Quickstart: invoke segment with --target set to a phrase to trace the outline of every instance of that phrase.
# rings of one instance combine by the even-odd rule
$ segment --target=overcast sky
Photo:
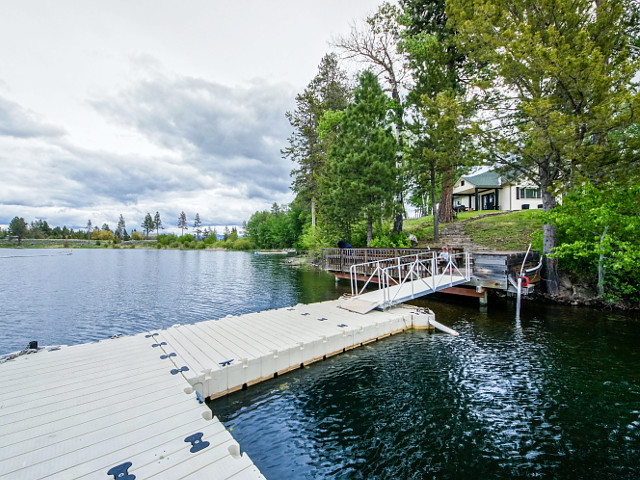
[[[294,98],[315,75],[320,58],[331,49],[328,43],[332,36],[349,33],[350,24],[375,10],[381,0],[182,0],[20,0],[3,2],[0,18],[0,225],[7,225],[13,216],[46,220],[51,225],[84,227],[89,219],[97,226],[107,222],[113,230],[121,213],[125,216],[127,230],[139,229],[145,213],[159,211],[166,227],[175,228],[180,211],[185,210],[190,225],[197,211],[205,225],[239,225],[255,211],[268,208],[274,202],[287,203],[293,198],[289,188],[291,163],[279,155],[291,131],[284,112],[294,109]]]

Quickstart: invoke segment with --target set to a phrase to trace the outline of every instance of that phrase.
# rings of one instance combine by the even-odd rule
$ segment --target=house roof
[[[476,186],[483,187],[498,187],[502,186],[505,182],[501,182],[500,176],[494,171],[489,171],[475,175],[464,176],[461,178],[465,180]]]

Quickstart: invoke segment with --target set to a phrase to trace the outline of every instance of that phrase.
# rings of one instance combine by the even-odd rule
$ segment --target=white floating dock
[[[339,308],[340,301],[331,301],[203,322],[93,343],[24,355],[0,365],[0,478],[33,480],[38,479],[112,478],[124,480],[157,478],[162,479],[200,478],[213,479],[264,479],[259,471],[207,406],[199,401],[202,397],[217,397],[346,350],[411,327],[413,310],[400,306],[384,312],[374,311],[365,316]]]

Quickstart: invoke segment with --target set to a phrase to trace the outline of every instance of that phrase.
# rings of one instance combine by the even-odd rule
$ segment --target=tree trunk
[[[553,297],[559,295],[558,263],[557,258],[551,258],[548,256],[558,246],[556,227],[546,222],[543,227],[543,258],[542,277],[544,281],[546,292]],[[552,180],[546,169],[540,168],[540,180],[542,193],[543,209],[545,213],[556,207],[557,202],[554,195],[550,191]]]
[[[451,223],[453,220],[453,179],[455,172],[453,165],[446,174],[443,179],[440,201],[439,212],[439,221],[442,223]]]
[[[434,241],[437,242],[439,241],[438,215],[438,210],[436,202],[436,185],[435,170],[435,166],[432,162],[431,167],[431,203],[433,215],[434,229]]]
[[[312,228],[315,228],[316,226],[316,209],[315,198],[312,198],[311,201],[311,222]]]
[[[402,212],[401,212],[396,215],[396,216],[394,220],[393,231],[393,233],[401,233],[403,229],[403,217],[404,217]]]
[[[604,264],[604,254],[602,244],[606,235],[608,230],[608,226],[606,226],[600,238],[600,252],[598,264],[598,274],[597,293],[599,297],[602,297],[604,293],[604,279],[605,275]]]
[[[372,219],[369,215],[367,218],[367,246],[370,246],[371,243],[373,238],[373,223]]]

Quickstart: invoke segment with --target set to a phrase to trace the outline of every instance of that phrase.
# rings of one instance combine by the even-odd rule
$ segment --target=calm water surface
[[[516,323],[511,303],[493,302],[482,312],[476,302],[429,300],[440,321],[460,331],[459,337],[408,331],[215,401],[210,405],[268,479],[587,478],[640,479],[640,322],[624,315],[525,303],[522,319]],[[72,255],[50,250],[0,250],[0,265],[4,266],[0,282],[0,354],[20,349],[30,340],[37,339],[42,344],[68,344],[99,340],[117,333],[134,333],[167,326],[338,297],[346,285],[336,287],[332,276],[285,266],[279,257],[223,252],[134,250],[74,250]]]
[[[285,266],[282,256],[258,255],[242,252],[231,252],[129,249],[103,250],[55,250],[51,249],[23,250],[0,249],[0,323],[3,329],[0,338],[0,354],[22,349],[31,340],[38,340],[40,345],[74,344],[100,340],[119,333],[130,334],[166,327],[257,311],[336,298],[334,278],[328,274]]]

